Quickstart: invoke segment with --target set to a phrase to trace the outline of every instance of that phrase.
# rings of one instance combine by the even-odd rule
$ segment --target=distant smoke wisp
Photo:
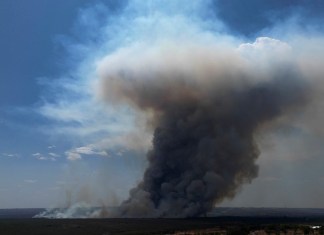
[[[255,162],[259,154],[259,150],[254,138],[255,132],[265,124],[282,115],[287,114],[306,101],[306,89],[298,72],[293,64],[283,61],[276,63],[276,52],[261,59],[261,54],[256,51],[253,59],[243,56],[245,48],[219,47],[215,45],[204,45],[197,43],[178,43],[170,42],[165,45],[137,47],[120,50],[102,60],[98,68],[101,79],[99,91],[102,98],[109,102],[130,105],[139,111],[147,113],[147,122],[153,133],[152,148],[147,152],[148,166],[141,182],[130,191],[130,197],[122,203],[117,216],[132,217],[190,217],[204,215],[225,198],[232,198],[243,183],[251,182],[258,174],[258,167]],[[279,41],[266,38],[268,44]],[[286,51],[280,49],[280,53]],[[284,47],[284,43],[279,44]]]

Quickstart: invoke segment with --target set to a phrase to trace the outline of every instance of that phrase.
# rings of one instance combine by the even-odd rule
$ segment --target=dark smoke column
[[[257,79],[258,73],[244,70],[232,73],[234,67],[221,67],[222,72],[210,68],[207,60],[194,70],[200,72],[190,73],[190,69],[177,67],[171,62],[164,62],[162,55],[161,64],[170,63],[170,66],[158,66],[157,71],[145,68],[150,66],[149,62],[145,63],[144,69],[130,68],[126,65],[112,75],[105,76],[105,92],[116,99],[125,101],[140,111],[148,113],[150,118],[149,122],[153,130],[153,147],[147,154],[149,164],[144,174],[142,182],[135,188],[131,190],[129,199],[122,203],[118,216],[129,217],[194,217],[204,215],[225,198],[233,198],[240,187],[243,183],[248,183],[258,175],[258,167],[255,162],[259,154],[259,150],[255,142],[255,133],[263,125],[288,112],[294,107],[300,105],[305,99],[305,89],[295,70],[290,66],[284,66],[274,67],[266,79]],[[180,63],[186,63],[189,68],[193,64],[186,57]],[[201,73],[202,78],[198,77]]]

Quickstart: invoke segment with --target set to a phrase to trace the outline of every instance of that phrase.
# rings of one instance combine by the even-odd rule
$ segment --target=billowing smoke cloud
[[[243,183],[251,182],[258,174],[258,167],[255,162],[260,152],[254,140],[255,134],[264,124],[268,124],[275,119],[294,110],[307,100],[306,87],[296,65],[285,60],[284,56],[289,56],[289,47],[284,43],[268,38],[260,38],[258,43],[268,47],[268,53],[262,58],[263,49],[259,49],[254,45],[243,45],[239,48],[232,48],[228,45],[220,47],[215,44],[205,45],[195,42],[169,42],[152,46],[146,45],[124,49],[106,57],[99,65],[99,71],[101,78],[100,91],[103,98],[110,102],[127,103],[139,111],[147,113],[148,123],[153,133],[152,147],[147,154],[149,164],[140,183],[130,191],[130,198],[122,203],[119,216],[134,217],[150,216],[187,217],[204,215],[225,198],[232,198]]]
[[[124,148],[130,151],[148,149],[146,154],[148,165],[140,182],[131,189],[128,198],[122,202],[116,213],[104,212],[105,216],[135,217],[191,217],[205,215],[216,205],[226,199],[234,198],[244,184],[249,183],[258,176],[258,166],[256,162],[262,150],[258,144],[258,136],[266,131],[274,133],[288,123],[292,123],[302,130],[318,131],[324,133],[318,125],[323,116],[319,110],[322,98],[323,50],[315,45],[324,45],[322,35],[303,37],[295,27],[289,35],[289,21],[281,28],[268,29],[268,35],[274,35],[278,32],[285,32],[285,36],[279,40],[268,37],[251,38],[252,43],[247,43],[240,38],[226,34],[226,28],[215,16],[215,1],[170,1],[162,0],[150,1],[132,0],[123,5],[94,31],[91,27],[91,32],[98,32],[97,40],[85,50],[88,55],[78,70],[82,75],[87,70],[87,79],[71,82],[77,89],[78,97],[85,94],[80,103],[76,103],[77,115],[70,115],[71,107],[70,102],[62,102],[64,106],[44,110],[58,118],[66,117],[81,120],[84,128],[86,123],[96,124],[94,130],[107,129],[108,137],[93,138],[93,131],[89,145],[103,154],[115,148]],[[85,16],[83,20],[92,23],[94,13],[90,11],[90,20]],[[151,144],[147,144],[148,136],[152,137]],[[75,153],[86,147],[67,152]],[[105,11],[98,5],[100,15]],[[284,152],[288,152],[288,148],[283,146]],[[94,213],[100,217],[103,213]],[[103,109],[102,103],[108,109]]]

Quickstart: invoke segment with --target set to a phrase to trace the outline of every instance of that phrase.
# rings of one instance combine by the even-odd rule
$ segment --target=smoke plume
[[[129,105],[140,112],[144,112],[147,117],[147,124],[153,133],[152,148],[147,152],[148,165],[141,182],[131,190],[129,198],[122,203],[118,216],[131,217],[185,217],[202,216],[212,209],[214,205],[226,198],[232,198],[244,183],[251,182],[258,174],[258,167],[255,162],[259,154],[259,149],[255,142],[255,133],[266,124],[270,125],[273,120],[294,110],[306,101],[306,87],[296,65],[283,59],[283,54],[289,54],[289,50],[284,43],[275,40],[263,38],[266,44],[277,43],[282,47],[278,52],[270,48],[266,57],[262,58],[260,52],[256,51],[253,59],[245,54],[250,45],[243,45],[239,48],[220,47],[216,44],[204,45],[200,43],[173,42],[150,46],[125,48],[105,58],[99,66],[101,96],[109,102]]]
[[[309,157],[309,150],[315,146],[318,154],[323,152],[322,143],[315,145],[313,140],[323,138],[323,81],[323,66],[324,42],[322,34],[314,32],[308,34],[304,29],[298,27],[297,15],[277,23],[274,18],[268,28],[253,32],[258,38],[248,38],[230,34],[231,30],[217,18],[219,1],[207,0],[188,1],[184,0],[131,0],[127,1],[109,1],[116,9],[109,9],[100,3],[81,13],[80,21],[86,24],[86,30],[78,31],[89,43],[74,46],[76,57],[82,61],[70,82],[61,81],[65,89],[58,105],[47,105],[42,109],[47,115],[69,123],[63,133],[76,132],[75,138],[83,136],[87,145],[67,151],[70,161],[81,159],[81,154],[117,157],[118,153],[125,151],[131,155],[146,154],[147,167],[138,183],[130,182],[133,186],[128,197],[118,196],[118,202],[123,201],[117,210],[100,213],[87,212],[86,216],[133,217],[188,217],[203,216],[224,200],[234,198],[244,185],[252,182],[259,174],[257,160],[260,154],[271,156],[269,162],[275,159],[266,142],[263,147],[259,137],[264,133],[269,133],[278,152],[277,161],[283,155]],[[293,149],[285,142],[287,126],[299,133],[299,150]],[[111,177],[113,187],[119,186],[118,173],[114,172]],[[238,26],[250,28],[237,21],[236,13],[231,12]],[[79,211],[72,207],[68,215]],[[132,174],[121,172],[131,178]],[[82,125],[71,125],[76,121]],[[111,205],[106,201],[107,209]]]

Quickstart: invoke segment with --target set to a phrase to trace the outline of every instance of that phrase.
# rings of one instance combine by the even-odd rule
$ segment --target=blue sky
[[[84,199],[96,205],[100,199],[112,204],[127,196],[127,192],[140,178],[146,164],[142,146],[132,146],[132,141],[138,141],[131,124],[133,120],[132,111],[113,107],[107,108],[93,100],[89,83],[96,76],[93,67],[96,61],[119,46],[138,36],[139,32],[131,32],[132,28],[123,33],[120,27],[124,27],[131,17],[141,11],[140,7],[126,11],[130,15],[120,15],[128,1],[65,0],[1,0],[0,5],[0,178],[0,208],[33,207],[45,207],[62,205]],[[220,0],[211,2],[209,11],[203,14],[204,19],[212,29],[232,36],[241,41],[252,43],[257,37],[266,36],[281,39],[289,38],[290,31],[294,35],[322,35],[324,22],[324,2],[319,0],[306,1],[270,0],[258,1]],[[260,168],[260,176],[249,185],[244,186],[242,190],[233,201],[225,201],[223,205],[238,206],[324,207],[324,187],[323,160],[321,148],[316,148],[308,157],[284,158],[262,155],[259,160]],[[304,140],[304,134],[295,133],[291,130],[281,135],[280,143],[297,145]],[[130,145],[128,149],[120,146],[126,138]],[[278,155],[287,151],[279,148],[271,152]],[[175,11],[184,1],[180,1],[171,9]],[[283,139],[284,135],[295,136],[289,140]],[[308,141],[313,142],[320,141],[312,136]],[[153,4],[152,7],[166,7],[162,4]],[[132,130],[130,135],[124,135],[128,130]],[[291,195],[300,195],[292,200]],[[142,139],[150,138],[145,135]]]

